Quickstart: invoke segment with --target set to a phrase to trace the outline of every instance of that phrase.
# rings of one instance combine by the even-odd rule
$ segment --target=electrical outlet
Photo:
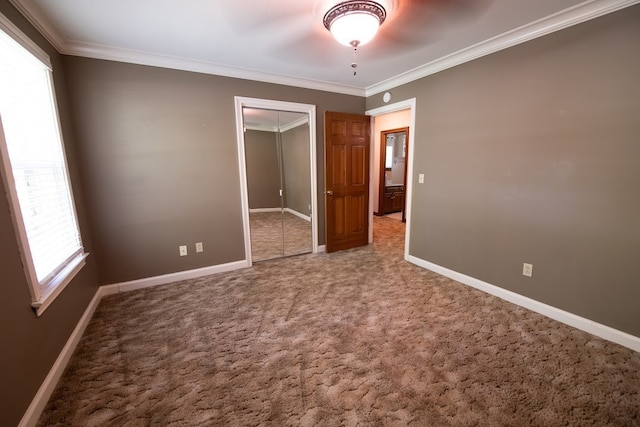
[[[196,251],[197,253],[201,253],[205,250],[203,248],[203,244],[202,242],[197,242],[195,245]]]
[[[182,245],[180,246],[179,247],[179,252],[180,256],[187,256],[188,254],[187,250],[187,246],[186,245]]]
[[[523,275],[528,277],[532,277],[532,275],[533,265],[528,263],[523,263],[523,269],[522,273]]]

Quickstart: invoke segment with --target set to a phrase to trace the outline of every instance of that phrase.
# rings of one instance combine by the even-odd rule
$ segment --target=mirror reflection
[[[385,135],[386,142],[385,169],[385,186],[389,186],[404,185],[404,177],[406,153],[406,132],[402,131],[398,132],[389,133]]]
[[[244,134],[248,194],[252,260],[259,261],[312,252],[310,144],[308,115],[303,113],[250,108],[244,107],[243,112]]]
[[[401,128],[382,131],[380,141],[380,169],[378,207],[377,211],[379,215],[384,215],[398,212],[402,212],[402,221],[405,221],[405,187],[407,160],[408,128]]]

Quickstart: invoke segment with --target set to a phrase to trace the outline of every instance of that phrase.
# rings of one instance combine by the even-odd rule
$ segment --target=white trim
[[[312,245],[313,253],[318,252],[318,245],[319,241],[318,230],[319,221],[318,206],[317,177],[318,179],[317,164],[317,144],[316,137],[317,133],[316,128],[316,106],[312,105],[309,111],[308,118],[308,122],[310,142],[310,151],[309,155],[310,169],[311,180],[310,178],[311,192],[311,211],[310,215],[313,220],[312,223]]]
[[[640,2],[640,0],[589,0],[582,3],[486,40],[437,59],[388,79],[367,87],[365,91],[366,97],[374,95],[453,67],[493,53],[581,23],[633,5]]]
[[[306,215],[293,209],[289,208],[285,208],[284,211],[293,215],[309,222],[311,222],[311,216]]]
[[[4,15],[5,14],[0,13],[0,29],[10,36],[14,40],[39,60],[52,71],[52,66],[50,58],[48,54],[27,36]]]
[[[252,213],[256,213],[275,212],[282,212],[283,209],[281,207],[278,207],[274,208],[255,208],[249,209],[249,212]]]
[[[103,295],[102,288],[98,288],[96,292],[57,358],[21,420],[18,427],[30,427],[35,426],[54,390],[68,363],[93,315]]]
[[[304,116],[280,127],[277,125],[271,126],[258,124],[258,125],[250,125],[245,124],[244,127],[245,131],[247,130],[251,130],[267,132],[286,132],[295,128],[303,125],[308,123],[308,116]]]
[[[32,0],[9,0],[26,18],[60,53],[85,57],[217,75],[345,94],[368,97],[452,67],[495,52],[607,14],[633,5],[640,2],[640,0],[588,0],[577,5],[476,44],[364,88],[286,75],[264,72],[185,58],[137,51],[107,46],[68,40],[61,32]]]
[[[280,128],[280,132],[286,132],[295,128],[303,125],[309,123],[309,119],[308,116],[304,116],[298,119],[297,119],[290,123],[286,124]]]
[[[89,253],[82,252],[75,256],[71,262],[65,266],[63,270],[57,273],[47,288],[48,293],[42,293],[38,301],[31,304],[35,310],[38,317],[46,310],[55,299],[66,287],[86,264],[86,258],[88,257]]]
[[[290,208],[285,208],[283,209],[279,207],[277,208],[257,208],[249,209],[249,213],[253,213],[276,212],[280,212],[284,211],[310,222],[311,220],[311,216],[308,216],[302,213]]]
[[[61,31],[57,28],[42,10],[42,9],[35,4],[33,0],[8,0],[38,31],[58,52],[65,53],[67,42]]]
[[[68,44],[62,53],[75,56],[129,63],[215,75],[290,86],[357,96],[365,96],[364,88],[318,80],[237,67],[174,56],[150,53],[85,43],[72,42]]]
[[[85,259],[89,254],[83,252],[81,232],[75,206],[75,199],[69,174],[65,148],[57,105],[51,70],[47,70],[48,86],[50,90],[49,95],[56,125],[58,142],[62,152],[65,176],[66,182],[71,203],[73,217],[80,240],[80,246],[77,252],[59,266],[60,270],[53,274],[39,281],[37,277],[30,244],[25,227],[25,223],[17,191],[16,184],[1,117],[0,118],[0,175],[3,179],[5,186],[5,191],[10,208],[14,231],[19,247],[24,271],[31,297],[31,305],[35,310],[36,316],[40,316],[51,304],[86,264]]]
[[[35,426],[54,390],[102,298],[106,296],[203,276],[248,267],[248,263],[245,260],[226,264],[114,284],[100,286],[84,312],[39,389],[17,427],[31,427]],[[624,346],[636,351],[640,351],[640,338],[634,336],[531,299],[504,289],[412,256],[405,256],[406,260],[420,266],[503,299],[592,334]],[[325,244],[317,247],[317,253],[325,252]]]
[[[277,126],[269,126],[249,125],[245,125],[244,129],[247,130],[259,131],[264,132],[270,132],[274,133],[279,131]]]
[[[408,156],[407,173],[405,185],[405,217],[406,221],[405,238],[405,258],[409,256],[410,237],[411,225],[411,215],[413,184],[413,175],[414,155],[416,135],[416,111],[417,101],[415,97],[366,111],[365,114],[375,117],[391,113],[408,109],[410,110],[409,130],[409,149]],[[370,197],[369,218],[369,242],[373,242],[373,215],[374,209],[372,196]],[[373,194],[374,188],[374,181],[379,178],[373,176],[374,170],[373,164],[375,158],[372,154],[370,162],[370,194]],[[376,125],[372,122],[372,126]]]
[[[69,55],[143,65],[237,78],[318,90],[357,96],[364,96],[365,92],[364,88],[324,81],[266,72],[180,57],[145,52],[89,43],[79,42],[67,39],[33,0],[9,0],[12,5],[55,47],[58,52]]]
[[[404,259],[414,264],[495,296],[548,317],[599,337],[626,347],[640,353],[640,338],[563,310],[480,280],[407,254]]]
[[[39,389],[21,420],[18,427],[31,427],[35,426],[63,373],[68,363],[102,298],[109,295],[191,279],[239,269],[249,267],[246,260],[179,272],[109,285],[100,286],[84,312]]]
[[[109,294],[127,292],[140,289],[162,285],[185,280],[236,270],[249,267],[249,263],[245,260],[207,267],[183,271],[157,276],[124,282],[103,286]]]
[[[243,115],[243,100],[239,97],[235,97],[236,135],[237,143],[238,161],[240,184],[241,203],[244,237],[245,258],[251,266],[252,264],[250,225],[248,195],[248,186],[246,170],[246,156],[244,138],[245,131]]]
[[[311,196],[311,218],[318,218],[317,211],[317,171],[316,148],[316,109],[315,105],[235,96],[236,130],[238,158],[244,234],[245,257],[250,266],[252,262],[249,211],[245,145],[244,138],[244,121],[242,111],[243,107],[306,113],[308,118],[310,153],[309,152]],[[312,253],[318,252],[318,221],[311,221],[312,227]]]

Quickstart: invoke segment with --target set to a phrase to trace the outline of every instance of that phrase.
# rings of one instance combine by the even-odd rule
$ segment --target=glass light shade
[[[331,24],[331,32],[336,40],[340,43],[347,46],[354,46],[354,41],[357,46],[363,45],[371,40],[376,34],[380,24],[379,18],[371,14],[363,12],[355,12],[346,14],[334,20]]]

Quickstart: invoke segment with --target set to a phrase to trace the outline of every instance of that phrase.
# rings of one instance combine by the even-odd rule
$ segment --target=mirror
[[[244,127],[244,136],[250,233],[251,237],[251,253],[253,261],[261,261],[280,257],[312,252],[313,248],[312,233],[312,224],[310,152],[311,148],[308,114],[304,113],[265,109],[243,107],[242,112]]]
[[[385,134],[385,186],[391,186],[404,185],[404,176],[406,153],[406,132],[402,131],[400,132],[393,132]]]
[[[378,214],[383,215],[398,212],[402,212],[402,220],[405,221],[405,186],[407,163],[408,143],[409,127],[382,131],[380,139],[380,166],[379,189],[379,199]]]

